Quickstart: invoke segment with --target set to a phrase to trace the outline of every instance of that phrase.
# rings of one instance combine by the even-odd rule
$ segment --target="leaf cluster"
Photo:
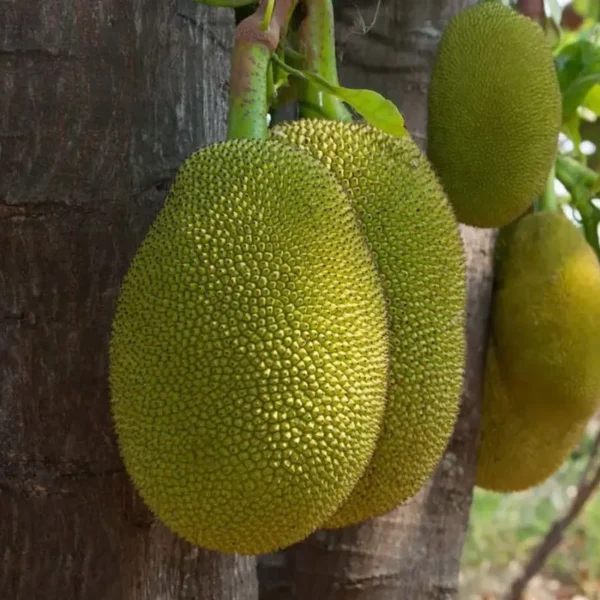
[[[600,257],[599,227],[600,221],[600,177],[597,171],[600,166],[600,63],[600,0],[577,0],[565,7],[559,6],[556,0],[548,0],[550,16],[546,24],[546,30],[554,45],[555,64],[562,98],[562,128],[560,148],[553,174],[562,185],[557,186],[560,203],[564,211],[583,231],[589,243]]]

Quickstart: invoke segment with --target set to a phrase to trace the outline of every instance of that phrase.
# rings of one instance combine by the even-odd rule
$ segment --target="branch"
[[[577,493],[570,507],[565,515],[554,523],[542,541],[533,552],[530,559],[521,576],[515,580],[504,600],[519,600],[532,577],[542,568],[550,555],[562,541],[565,530],[570,526],[600,483],[600,462],[594,468],[594,464],[600,453],[600,432],[598,432],[591,450],[588,462],[578,487]],[[595,473],[590,477],[591,472]]]

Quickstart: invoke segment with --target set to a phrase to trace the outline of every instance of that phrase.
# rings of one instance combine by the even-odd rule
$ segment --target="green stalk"
[[[543,193],[539,199],[537,206],[538,210],[542,211],[559,212],[560,210],[560,205],[555,195],[554,185],[556,174],[555,166],[553,165],[548,176],[545,188]]]
[[[597,230],[600,219],[591,201],[593,194],[600,190],[600,175],[585,165],[570,157],[559,155],[556,162],[556,176],[563,184],[571,196],[574,207],[580,212],[583,230],[586,239],[600,259],[600,247]]]
[[[259,139],[266,139],[268,135],[267,115],[268,111],[268,74],[270,60],[279,43],[281,34],[285,29],[298,0],[263,0],[256,12],[240,22],[236,28],[232,55],[228,123],[228,139],[242,138]],[[272,10],[272,15],[269,20],[269,14]]]
[[[586,239],[596,253],[600,260],[600,246],[598,236],[598,219],[595,218],[593,205],[588,201],[577,206],[581,216],[583,231]]]
[[[299,51],[304,57],[303,69],[319,75],[335,86],[339,86],[335,49],[335,31],[333,7],[333,0],[302,0],[306,13],[299,29]],[[340,99],[317,89],[308,82],[301,82],[299,92],[300,116],[308,118],[324,118],[343,121],[352,121],[352,116]]]
[[[264,139],[268,138],[268,130],[266,117],[268,108],[267,95],[267,70],[270,58],[270,51],[264,46],[250,42],[236,43],[233,50],[231,67],[232,71],[227,135],[228,139],[241,138]]]
[[[260,26],[261,30],[266,31],[269,29],[275,5],[275,0],[268,0],[265,9],[263,18]]]
[[[562,155],[558,155],[556,162],[556,176],[561,181],[572,197],[576,204],[588,199],[593,193],[599,190],[600,186],[600,175],[585,165],[570,157]]]

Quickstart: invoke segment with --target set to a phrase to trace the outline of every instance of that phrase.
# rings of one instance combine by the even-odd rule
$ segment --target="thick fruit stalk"
[[[298,0],[263,0],[256,12],[239,23],[236,29],[231,65],[230,100],[228,122],[228,139],[243,138],[266,139],[268,135],[267,115],[268,110],[267,84],[269,63],[272,55],[279,43],[282,34]]]
[[[299,49],[304,58],[303,69],[319,75],[335,86],[339,85],[336,61],[333,5],[331,0],[302,0],[306,15],[301,24],[299,32]],[[309,82],[305,81],[300,84],[299,98],[300,116],[308,118],[324,118],[341,121],[352,121],[352,116],[341,101],[336,97],[318,90]]]

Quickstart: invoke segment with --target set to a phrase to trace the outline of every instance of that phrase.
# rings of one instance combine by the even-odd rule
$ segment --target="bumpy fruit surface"
[[[372,460],[364,476],[339,512],[325,523],[329,527],[340,527],[385,513],[414,495],[432,472],[443,453],[452,431],[458,410],[464,363],[465,264],[461,240],[453,213],[426,159],[409,137],[394,138],[366,124],[315,120],[303,120],[274,127],[272,136],[308,150],[332,171],[350,198],[364,229],[382,279],[389,313],[391,357],[388,401],[381,434]]]
[[[540,483],[557,469],[580,438],[586,423],[600,405],[600,267],[594,252],[574,225],[561,214],[544,212],[526,216],[503,231],[498,243],[498,263],[492,315],[492,334],[489,346],[485,379],[482,432],[478,464],[477,485],[499,491],[521,490]]]
[[[125,278],[114,323],[110,353],[112,404],[120,448],[128,471],[147,504],[165,524],[190,542],[219,551],[253,554],[270,551],[302,539],[333,513],[354,487],[372,456],[385,404],[389,351],[385,305],[373,260],[347,198],[331,174],[313,158],[280,142],[237,140],[218,144],[193,154],[182,166],[164,206],[139,249]]]
[[[500,227],[520,216],[543,189],[555,156],[561,117],[561,97],[551,49],[542,30],[537,23],[495,0],[488,0],[462,11],[451,19],[442,36],[429,90],[428,155],[461,222],[480,227]]]

